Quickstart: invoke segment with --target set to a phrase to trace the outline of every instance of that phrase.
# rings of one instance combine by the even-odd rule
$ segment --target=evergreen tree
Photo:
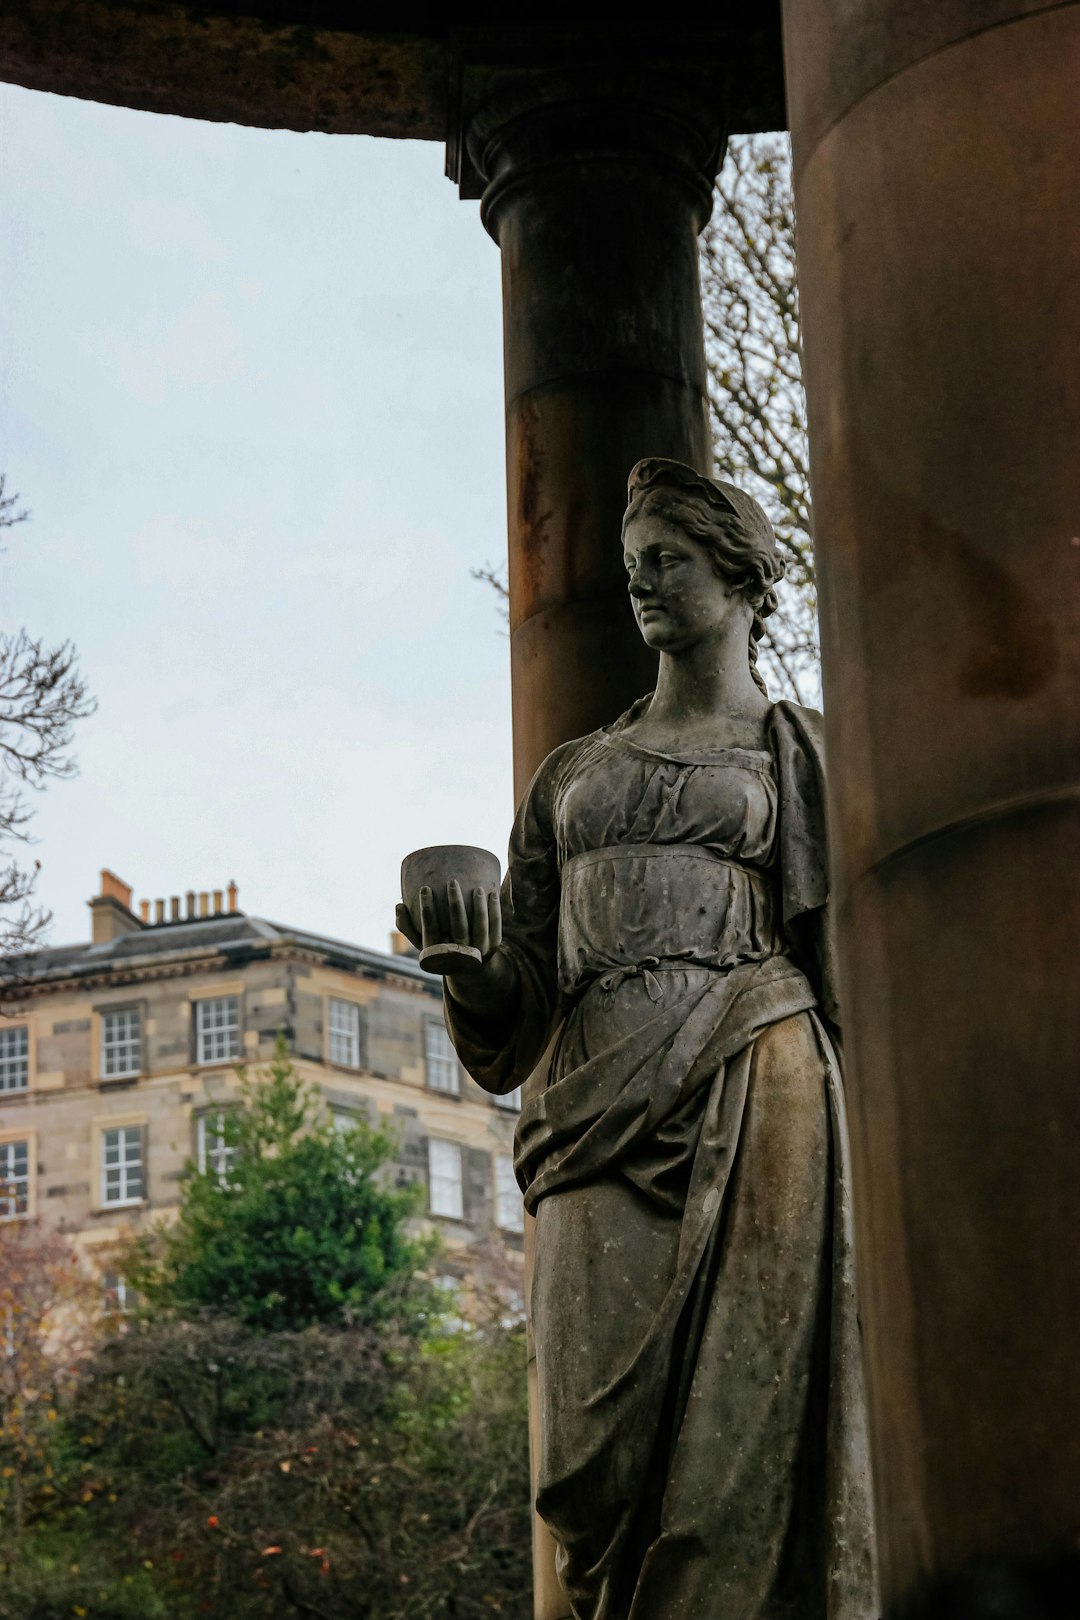
[[[432,1254],[432,1242],[410,1236],[406,1222],[417,1211],[419,1188],[393,1189],[387,1175],[396,1150],[392,1134],[359,1121],[348,1131],[337,1130],[317,1092],[298,1076],[282,1039],[269,1069],[251,1078],[241,1070],[239,1102],[223,1110],[220,1123],[225,1154],[188,1178],[176,1224],[142,1246],[130,1276],[151,1307],[184,1316],[212,1310],[264,1332],[422,1315],[431,1307],[431,1290],[422,1273]]]

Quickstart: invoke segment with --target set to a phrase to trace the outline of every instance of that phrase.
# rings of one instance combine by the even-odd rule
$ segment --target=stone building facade
[[[111,872],[103,872],[101,892],[92,902],[92,941],[38,951],[0,1017],[0,1220],[33,1221],[70,1234],[102,1276],[110,1277],[112,1256],[125,1238],[176,1210],[189,1169],[219,1166],[226,1151],[219,1132],[220,1114],[237,1092],[236,1065],[258,1071],[283,1035],[299,1073],[318,1087],[333,1118],[344,1128],[356,1119],[393,1124],[399,1144],[394,1179],[425,1184],[427,1220],[443,1235],[447,1273],[463,1279],[488,1279],[506,1295],[520,1290],[523,1211],[511,1168],[518,1097],[491,1098],[461,1070],[443,1026],[440,988],[409,954],[385,954],[265,921],[238,910],[236,890],[206,892],[132,909],[131,890]]]

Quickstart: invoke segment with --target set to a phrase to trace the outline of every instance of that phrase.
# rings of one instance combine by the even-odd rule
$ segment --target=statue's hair
[[[706,546],[715,572],[748,600],[753,612],[747,652],[753,679],[767,696],[767,688],[757,668],[757,643],[765,633],[764,620],[778,608],[774,586],[786,572],[769,518],[756,500],[730,483],[703,476],[686,464],[654,456],[638,462],[630,474],[623,532],[631,520],[650,514],[660,516]]]

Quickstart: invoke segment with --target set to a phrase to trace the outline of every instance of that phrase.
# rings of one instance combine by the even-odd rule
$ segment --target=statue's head
[[[756,643],[764,633],[764,620],[777,609],[775,586],[786,570],[769,519],[757,501],[730,483],[703,476],[687,465],[663,458],[646,458],[633,467],[628,484],[628,502],[623,521],[623,542],[629,558],[643,540],[656,538],[651,549],[665,532],[671,535],[673,547],[690,542],[691,566],[697,557],[699,575],[697,592],[679,602],[686,633],[691,633],[696,621],[704,627],[712,618],[729,613],[747,624],[749,660],[758,685],[765,689],[756,670]],[[643,595],[631,574],[631,589],[643,637],[664,651],[666,634],[674,634],[675,626],[658,610],[651,630],[648,608],[639,611]],[[720,583],[720,589],[699,588],[711,577]],[[661,589],[662,569],[651,576]]]

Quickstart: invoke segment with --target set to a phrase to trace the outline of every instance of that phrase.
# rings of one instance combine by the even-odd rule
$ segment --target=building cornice
[[[385,971],[372,963],[353,963],[331,951],[324,952],[284,940],[278,941],[244,941],[231,948],[206,947],[180,956],[131,958],[119,963],[77,970],[46,972],[37,977],[30,973],[15,986],[13,999],[17,1002],[103,990],[113,987],[187,978],[206,973],[243,970],[251,961],[290,961],[325,967],[429,997],[437,994],[437,988],[388,966]]]

